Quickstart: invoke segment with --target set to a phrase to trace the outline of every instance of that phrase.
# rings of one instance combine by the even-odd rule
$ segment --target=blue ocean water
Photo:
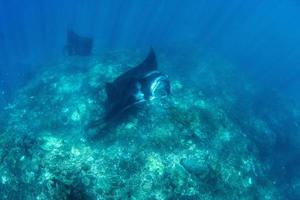
[[[223,103],[224,109],[232,119],[255,145],[258,150],[257,154],[260,160],[264,164],[269,177],[284,199],[300,199],[300,115],[299,111],[300,67],[300,11],[300,3],[296,0],[254,0],[250,1],[234,0],[151,0],[147,1],[129,0],[54,0],[50,1],[30,0],[0,0],[0,105],[2,112],[6,112],[4,108],[18,98],[18,92],[36,78],[46,66],[52,66],[60,60],[66,59],[64,52],[67,30],[72,28],[77,34],[94,38],[93,56],[116,50],[137,51],[146,52],[152,47],[164,61],[171,63],[167,70],[172,78],[183,77],[187,82],[192,81],[206,95],[211,97],[223,95],[235,100],[233,104],[227,107],[225,99]],[[213,80],[220,83],[210,89],[205,77],[194,64],[204,58],[210,60],[214,59],[216,54],[234,67],[234,71],[224,84],[217,78]],[[263,120],[268,129],[265,134],[257,133],[257,129],[248,123],[250,115]],[[245,85],[250,87],[239,87],[243,78],[248,81]],[[222,69],[215,71],[217,77],[222,77]],[[172,68],[172,64],[177,67]]]

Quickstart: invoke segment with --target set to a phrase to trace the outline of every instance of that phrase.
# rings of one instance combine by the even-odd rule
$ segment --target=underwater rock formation
[[[160,199],[245,199],[281,199],[271,180],[264,173],[264,167],[256,157],[253,144],[231,120],[217,98],[207,98],[198,88],[179,79],[175,79],[171,83],[173,94],[168,98],[149,102],[141,112],[115,127],[106,131],[99,140],[90,140],[90,135],[99,134],[100,128],[84,129],[91,121],[105,116],[105,83],[114,80],[118,75],[139,63],[143,57],[139,53],[115,52],[104,56],[92,57],[85,63],[89,70],[72,72],[73,60],[69,58],[53,67],[47,68],[19,92],[17,98],[6,108],[7,118],[0,137],[0,190],[2,199],[36,199],[40,200],[63,199],[137,199],[145,200]],[[166,61],[160,67],[165,71],[171,68]],[[123,61],[128,65],[120,65]],[[130,58],[140,58],[134,61]]]
[[[188,158],[184,158],[180,160],[180,164],[190,173],[201,177],[206,176],[209,172],[210,171],[209,166],[204,162],[206,161],[202,161],[195,158],[187,159]]]

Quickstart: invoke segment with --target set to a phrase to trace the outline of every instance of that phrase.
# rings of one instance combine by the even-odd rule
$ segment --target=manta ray
[[[84,37],[79,35],[72,30],[70,28],[67,33],[67,44],[66,44],[64,49],[68,55],[69,56],[87,56],[91,55],[92,50],[93,46],[93,38],[88,37]]]
[[[158,68],[155,54],[153,49],[151,49],[146,59],[141,63],[135,67],[125,72],[119,76],[112,82],[106,82],[107,106],[107,111],[105,119],[107,120],[111,120],[124,115],[128,114],[130,110],[135,110],[142,104],[148,101],[152,101],[153,99],[165,97],[170,94],[170,84],[168,76],[158,71]]]

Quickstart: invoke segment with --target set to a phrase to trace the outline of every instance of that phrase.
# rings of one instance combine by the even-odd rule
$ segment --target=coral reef
[[[60,63],[44,69],[40,74],[20,91],[14,101],[6,109],[7,116],[5,124],[1,128],[0,149],[0,191],[2,199],[35,199],[39,200],[60,199],[80,200],[95,199],[141,199],[145,200],[174,199],[182,200],[239,199],[249,200],[258,199],[281,199],[272,181],[265,175],[265,168],[257,157],[255,147],[228,113],[228,107],[217,98],[208,97],[201,89],[178,78],[172,80],[172,95],[168,98],[153,101],[144,106],[138,114],[111,128],[104,128],[101,124],[101,120],[104,115],[104,105],[106,97],[104,89],[105,82],[110,81],[144,57],[138,52],[117,51],[88,59],[68,58]],[[164,61],[160,69],[167,71],[172,68]],[[230,97],[223,101],[233,101]],[[258,122],[257,126],[264,126]]]

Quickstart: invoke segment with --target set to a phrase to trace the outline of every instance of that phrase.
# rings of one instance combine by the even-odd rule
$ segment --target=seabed
[[[19,91],[14,101],[5,108],[5,121],[1,127],[0,150],[0,189],[1,199],[44,200],[55,199],[64,200],[111,200],[115,199],[150,200],[210,200],[214,199],[231,200],[237,199],[246,200],[262,199],[269,200],[281,199],[273,182],[265,173],[267,169],[258,159],[256,147],[229,113],[228,102],[235,103],[235,98],[228,93],[218,96],[210,95],[194,84],[187,82],[179,77],[170,75],[172,92],[170,97],[150,102],[135,115],[109,129],[104,129],[100,122],[105,113],[104,106],[106,98],[104,83],[111,81],[120,74],[141,61],[143,57],[127,51],[117,51],[88,58],[69,57],[56,64],[42,68],[36,77]],[[230,66],[218,67],[229,70],[218,76],[216,82],[220,85],[235,78]],[[210,62],[203,62],[198,65],[211,83],[210,77],[216,77]],[[173,67],[159,54],[158,59],[161,71],[166,72]],[[257,119],[252,122],[257,129],[264,129],[263,123]]]

